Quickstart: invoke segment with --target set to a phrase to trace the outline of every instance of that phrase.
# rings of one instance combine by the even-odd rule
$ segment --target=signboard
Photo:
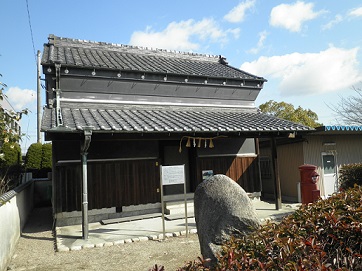
[[[179,165],[175,166],[162,166],[161,175],[162,173],[162,185],[166,185],[183,184],[185,183],[185,174],[184,165]]]
[[[163,166],[161,164],[160,169],[160,175],[161,199],[162,213],[163,235],[163,240],[165,237],[165,208],[163,192],[163,185],[172,185],[183,184],[184,186],[184,192],[185,214],[186,237],[188,237],[188,231],[187,208],[186,186],[185,177],[185,165]]]

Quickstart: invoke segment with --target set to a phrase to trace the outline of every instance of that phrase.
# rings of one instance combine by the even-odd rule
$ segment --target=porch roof
[[[108,104],[92,103],[62,103],[61,108],[57,114],[56,108],[45,108],[43,114],[42,131],[48,133],[54,133],[58,132],[67,133],[81,133],[87,127],[92,127],[93,133],[144,134],[187,134],[191,133],[204,134],[214,134],[218,133],[223,134],[241,133],[246,134],[256,133],[260,135],[274,133],[307,132],[315,129],[303,125],[276,118],[260,112],[255,108],[240,108],[206,107],[174,106]]]

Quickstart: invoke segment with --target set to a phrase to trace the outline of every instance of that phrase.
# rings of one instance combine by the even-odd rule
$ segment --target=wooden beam
[[[272,138],[271,139],[271,145],[272,151],[271,149],[272,157],[272,162],[274,174],[274,190],[275,198],[276,210],[278,210],[282,208],[281,189],[280,179],[278,166],[277,149],[276,138],[274,137]]]

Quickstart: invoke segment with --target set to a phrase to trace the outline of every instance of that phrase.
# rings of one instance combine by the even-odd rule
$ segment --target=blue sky
[[[36,141],[36,67],[35,54],[37,50],[42,50],[49,34],[54,34],[61,37],[135,45],[156,48],[193,52],[225,56],[230,65],[268,79],[256,102],[257,106],[269,100],[283,101],[315,111],[324,125],[340,124],[329,107],[337,104],[341,96],[346,97],[355,94],[351,87],[362,87],[362,4],[360,0],[339,1],[335,0],[303,1],[255,0],[233,1],[196,0],[170,1],[159,0],[151,1],[126,1],[106,0],[102,1],[66,0],[59,1],[29,0],[1,0],[0,5],[1,14],[0,37],[0,65],[1,81],[9,85],[5,92],[15,109],[29,108],[32,113],[22,118],[22,130],[29,136],[23,139],[22,146],[24,153],[29,145]],[[30,14],[31,30],[29,24],[28,9]]]

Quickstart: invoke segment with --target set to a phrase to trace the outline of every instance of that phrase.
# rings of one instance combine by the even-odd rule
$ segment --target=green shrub
[[[4,158],[0,160],[0,167],[5,167],[17,165],[21,163],[21,149],[19,145],[20,144],[14,143],[4,142],[4,144],[3,144],[0,152],[4,154],[3,157]]]
[[[18,184],[21,172],[23,172],[21,164],[21,150],[20,145],[16,143],[4,142],[2,146],[0,151],[3,155],[0,161],[0,195],[15,187]]]
[[[357,164],[353,164],[343,165],[339,171],[339,182],[341,190],[351,188],[356,184],[361,186],[362,184],[362,163],[355,163]]]
[[[41,167],[42,169],[46,169],[51,171],[52,167],[52,145],[51,143],[47,143],[42,145],[42,154]]]
[[[46,178],[48,172],[51,172],[52,168],[52,147],[51,143],[42,144],[40,143],[32,143],[28,149],[26,156],[26,167],[28,172],[32,172],[34,178]]]
[[[26,168],[29,169],[39,170],[41,169],[42,153],[42,144],[40,143],[34,143],[29,146],[26,156]]]
[[[262,226],[255,232],[241,239],[233,239],[223,246],[223,250],[217,266],[213,269],[208,269],[200,260],[192,262],[180,270],[283,270],[362,270],[362,188],[356,185],[354,188],[335,194],[326,200],[320,200],[312,204],[304,205],[294,213],[286,218],[279,224],[271,223]]]

